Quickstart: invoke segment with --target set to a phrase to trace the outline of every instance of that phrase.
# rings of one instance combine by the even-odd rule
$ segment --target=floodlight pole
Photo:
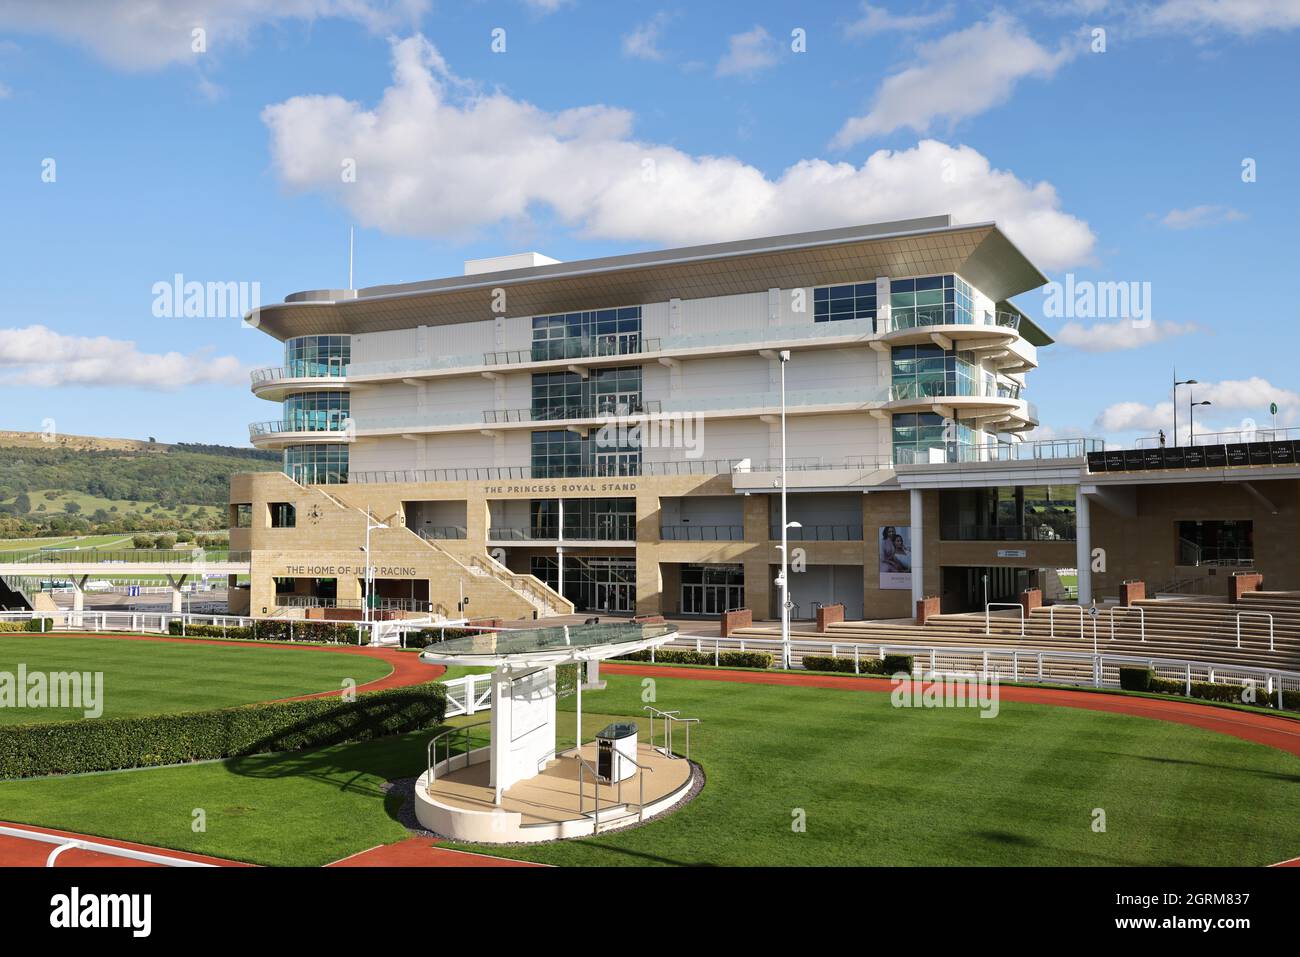
[[[781,432],[781,560],[781,631],[783,667],[788,670],[791,666],[790,635],[790,605],[788,580],[789,568],[788,554],[787,461],[785,365],[790,361],[790,352],[782,349],[779,353],[781,402],[780,428]]]

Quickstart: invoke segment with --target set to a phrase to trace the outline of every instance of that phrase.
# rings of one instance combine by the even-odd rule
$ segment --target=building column
[[[925,596],[923,543],[924,539],[924,512],[923,492],[919,489],[911,489],[910,494],[910,527],[912,554],[911,579],[913,609]]]
[[[188,577],[187,575],[174,576],[170,574],[166,576],[171,589],[171,612],[174,614],[180,614],[183,610],[183,599],[181,587],[186,581]]]
[[[1092,550],[1090,520],[1090,500],[1079,485],[1076,489],[1076,553],[1078,604],[1087,606],[1093,600],[1091,576],[1091,556]]]
[[[70,576],[74,591],[73,602],[73,611],[79,613],[84,610],[84,587],[90,575],[74,576]]]

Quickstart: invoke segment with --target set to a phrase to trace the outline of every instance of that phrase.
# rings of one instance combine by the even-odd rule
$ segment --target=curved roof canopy
[[[675,625],[618,622],[606,624],[573,625],[481,633],[429,645],[420,655],[420,661],[430,664],[455,665],[504,665],[533,667],[582,660],[599,660],[640,650],[669,641],[678,630]]]
[[[995,301],[1005,300],[1046,283],[1047,279],[992,222],[955,225],[947,215],[536,266],[356,290],[319,290],[292,294],[282,304],[263,305],[252,322],[277,339],[319,334],[355,334],[493,319],[494,291],[508,289],[508,316],[529,316],[667,301],[675,297],[700,298],[844,282],[862,282],[874,277],[958,273]]]

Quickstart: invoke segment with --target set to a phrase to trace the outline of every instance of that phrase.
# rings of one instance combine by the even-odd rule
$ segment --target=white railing
[[[446,717],[475,714],[479,712],[491,709],[491,674],[472,674],[442,682],[446,692]]]
[[[0,621],[39,621],[38,632],[94,632],[169,635],[171,624],[180,622],[181,637],[186,637],[189,626],[210,626],[225,629],[255,627],[260,623],[287,624],[289,641],[294,640],[293,629],[295,624],[301,623],[309,627],[320,625],[351,626],[363,634],[369,632],[369,644],[380,642],[391,633],[394,625],[399,626],[404,641],[406,630],[432,627],[429,621],[396,620],[384,622],[373,622],[320,619],[270,619],[231,615],[158,612],[129,612],[60,609],[53,611],[0,611]],[[223,636],[203,636],[217,638]]]
[[[70,850],[81,850],[154,864],[179,867],[215,867],[215,864],[107,844],[95,841],[0,825],[0,835],[38,842],[56,845],[46,859],[45,867],[54,867],[59,856]]]
[[[1084,635],[1084,610],[1083,606],[1076,604],[1065,604],[1055,605],[1049,606],[1049,636],[1055,638],[1054,625],[1054,614],[1057,609],[1072,608],[1077,609],[1079,613],[1079,635],[1082,639]]]
[[[1241,649],[1241,618],[1248,617],[1267,618],[1269,625],[1270,652],[1275,650],[1274,633],[1274,619],[1272,613],[1251,611],[1245,611],[1236,613],[1236,648]]]
[[[1020,633],[1021,637],[1025,637],[1025,625],[1024,606],[1019,603],[992,602],[986,604],[985,615],[986,635],[991,634],[991,625],[990,610],[995,607],[1008,608],[1017,608],[1020,625]]]
[[[866,655],[854,655],[855,665],[874,659],[882,660],[889,655],[912,656],[914,675],[998,677],[1002,681],[1119,687],[1119,668],[1139,665],[1152,668],[1158,677],[1181,680],[1189,697],[1193,682],[1252,685],[1266,690],[1268,696],[1282,702],[1281,691],[1300,693],[1300,672],[1270,668],[1172,658],[1003,647],[956,647],[797,639],[789,641],[793,667],[801,668],[804,654],[827,655],[856,643]],[[783,644],[779,638],[702,638],[695,636],[678,636],[663,646],[713,650],[716,660],[724,650],[770,650],[778,660]]]
[[[1140,641],[1145,642],[1146,637],[1145,624],[1145,609],[1139,605],[1132,605],[1130,606],[1113,606],[1109,608],[1110,634],[1110,638],[1113,642],[1116,636],[1114,614],[1118,611],[1130,612],[1135,611],[1139,614],[1140,622]]]

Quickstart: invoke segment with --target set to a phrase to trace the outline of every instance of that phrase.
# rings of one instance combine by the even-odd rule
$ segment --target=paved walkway
[[[1300,721],[1286,718],[1178,701],[1091,692],[1036,688],[1002,684],[999,689],[1001,700],[1079,708],[1144,717],[1194,726],[1275,747],[1300,757]],[[756,672],[721,669],[701,669],[606,662],[601,665],[602,673],[698,680],[737,682],[770,685],[884,693],[893,690],[890,679],[813,675],[794,672]]]

